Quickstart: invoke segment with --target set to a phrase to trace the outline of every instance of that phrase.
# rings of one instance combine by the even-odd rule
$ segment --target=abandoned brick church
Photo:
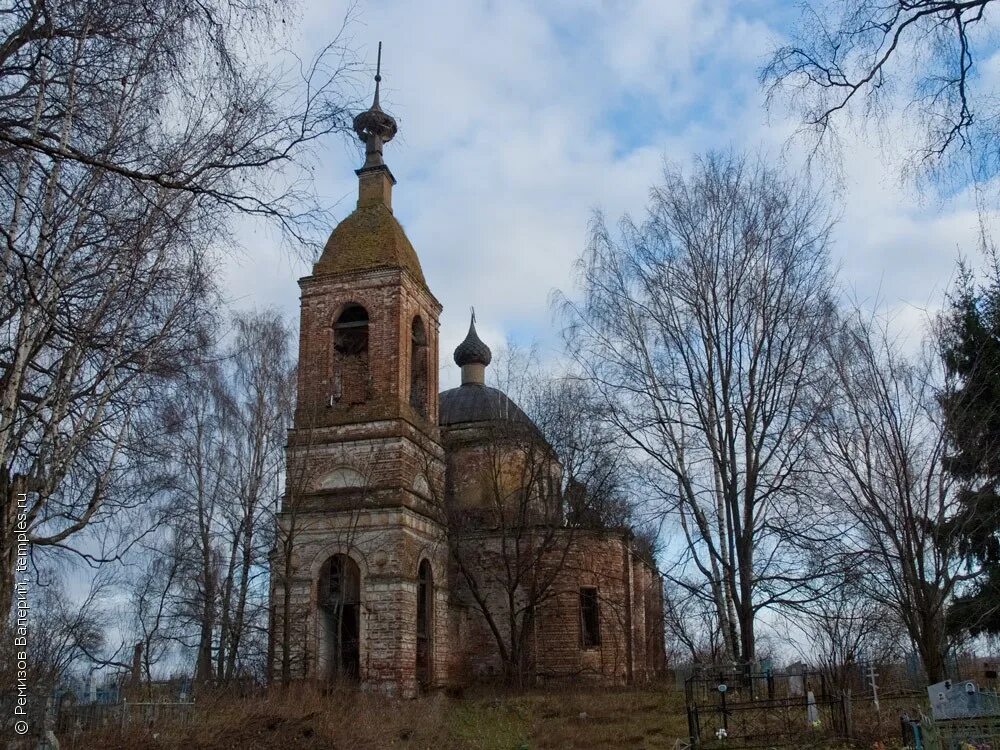
[[[334,229],[311,275],[301,279],[301,313],[297,405],[287,449],[287,481],[272,559],[270,666],[272,679],[356,679],[362,686],[409,698],[424,689],[458,686],[503,675],[513,653],[533,679],[585,678],[617,683],[648,680],[664,667],[662,580],[625,529],[572,528],[565,522],[559,461],[537,427],[503,392],[484,384],[492,352],[477,336],[474,323],[453,357],[462,370],[462,385],[439,394],[438,321],[442,308],[426,284],[416,252],[392,212],[393,175],[382,159],[382,146],[396,135],[397,122],[380,108],[378,74],[373,105],[354,119],[354,128],[366,146],[356,209]]]

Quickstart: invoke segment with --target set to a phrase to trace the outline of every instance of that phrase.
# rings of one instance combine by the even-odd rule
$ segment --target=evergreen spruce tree
[[[1000,258],[993,254],[992,269],[985,284],[979,285],[966,267],[961,266],[958,288],[951,298],[942,333],[943,355],[949,385],[942,399],[952,449],[947,460],[948,471],[962,483],[961,512],[941,525],[941,533],[958,541],[958,548],[965,557],[972,571],[981,571],[954,600],[948,614],[949,628],[955,632],[1000,634]]]

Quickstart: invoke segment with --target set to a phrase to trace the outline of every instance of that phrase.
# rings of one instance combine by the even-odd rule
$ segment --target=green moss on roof
[[[320,258],[313,268],[313,275],[350,272],[383,268],[404,268],[422,284],[426,284],[416,253],[400,224],[384,204],[377,203],[358,208],[341,222],[333,231]]]

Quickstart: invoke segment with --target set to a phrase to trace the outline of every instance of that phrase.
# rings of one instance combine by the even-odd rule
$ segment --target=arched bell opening
[[[369,386],[369,317],[366,309],[360,305],[353,304],[346,307],[337,318],[333,330],[334,345],[332,397],[334,402],[349,404],[359,404],[367,401]]]
[[[411,340],[410,405],[421,415],[426,417],[428,413],[428,345],[426,329],[420,316],[415,316],[412,322],[411,329]]]

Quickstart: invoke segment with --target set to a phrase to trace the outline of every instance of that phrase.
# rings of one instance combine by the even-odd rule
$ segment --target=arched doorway
[[[422,688],[426,688],[430,686],[432,679],[433,613],[433,577],[430,563],[426,559],[420,562],[418,570],[417,605],[417,632],[416,673],[418,685]]]
[[[319,579],[318,601],[320,630],[320,674],[328,679],[359,678],[360,671],[360,571],[356,562],[346,555],[338,554],[328,559],[322,567]]]

